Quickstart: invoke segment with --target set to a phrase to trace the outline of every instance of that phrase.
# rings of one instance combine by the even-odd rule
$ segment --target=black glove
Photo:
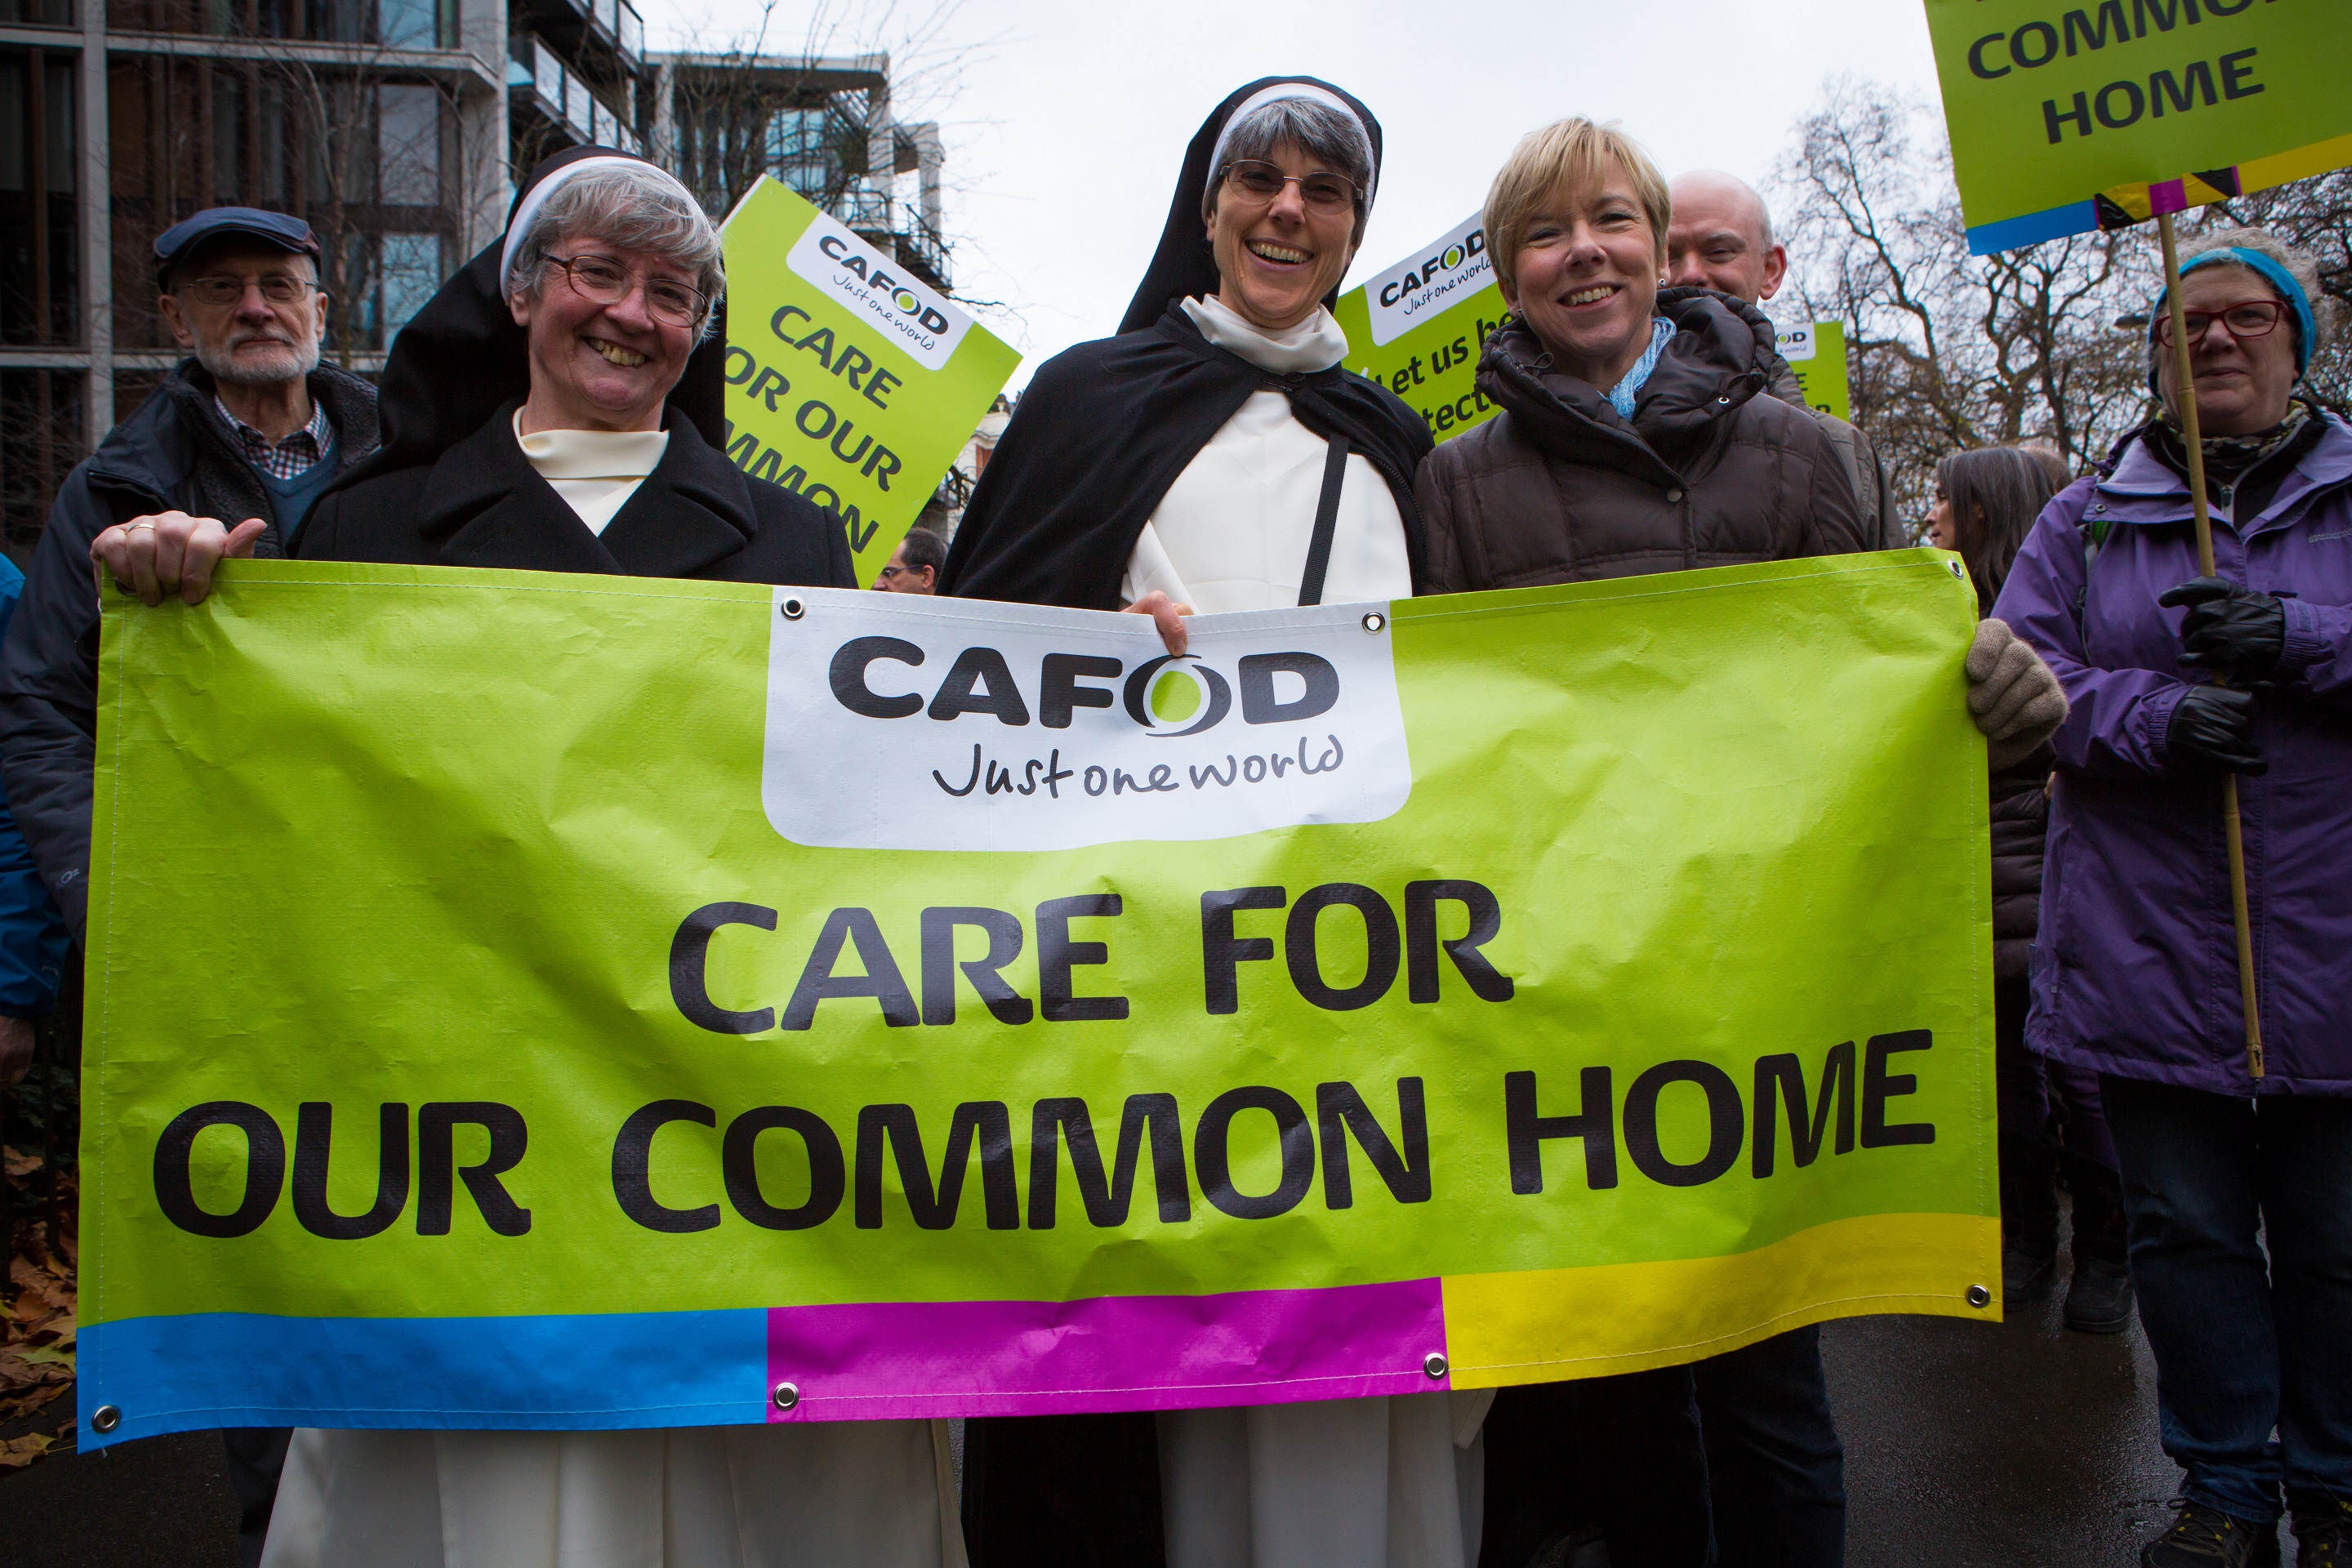
[[[2284,651],[2285,616],[2281,599],[2214,577],[2197,577],[2163,594],[2158,603],[2166,607],[2189,606],[2181,626],[2182,663],[2251,680],[2268,674]]]
[[[2171,714],[2165,736],[2166,750],[2176,765],[2199,772],[2218,771],[2258,775],[2267,772],[2267,764],[2251,736],[2260,705],[2253,694],[2211,684],[2191,687]]]

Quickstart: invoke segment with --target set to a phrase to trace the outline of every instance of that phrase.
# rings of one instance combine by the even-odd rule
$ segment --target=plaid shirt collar
[[[260,431],[238,419],[215,394],[215,409],[239,441],[248,460],[261,472],[282,482],[294,479],[321,462],[333,445],[334,430],[321,400],[313,397],[314,415],[306,426],[274,444]]]

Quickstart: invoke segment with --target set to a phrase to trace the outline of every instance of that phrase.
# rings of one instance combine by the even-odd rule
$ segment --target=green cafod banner
[[[1975,599],[1951,557],[1921,549],[1478,595],[1198,618],[1180,659],[1137,616],[863,593],[452,569],[230,562],[201,607],[106,599],[85,1058],[81,1396],[92,1443],[212,1426],[614,1427],[1223,1405],[1496,1386],[1681,1363],[1843,1314],[1919,1311],[1990,1321],[2000,1313],[1985,752],[1963,704]]]
[[[869,582],[918,515],[1020,362],[1020,354],[896,261],[773,179],[762,174],[721,226],[728,272],[728,456],[740,468],[793,489],[836,515],[855,555],[861,582]]]
[[[1971,251],[1985,254],[2199,206],[2352,164],[2352,20],[2341,0],[1926,0]]]

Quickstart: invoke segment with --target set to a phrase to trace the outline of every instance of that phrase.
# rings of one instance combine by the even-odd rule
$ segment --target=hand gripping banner
[[[1974,600],[1948,557],[1916,550],[1475,596],[1204,618],[1174,660],[1139,617],[886,595],[509,573],[232,563],[205,606],[106,605],[88,1002],[82,1377],[95,1442],[206,1426],[614,1427],[1217,1405],[1489,1386],[1684,1363],[1842,1314],[1999,1315],[1986,773],[1961,697]]]

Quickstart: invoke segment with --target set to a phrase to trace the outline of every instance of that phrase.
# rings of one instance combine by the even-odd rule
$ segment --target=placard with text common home
[[[1926,0],[1970,250],[1979,255],[2144,220],[2352,165],[2352,13],[2341,0]]]

